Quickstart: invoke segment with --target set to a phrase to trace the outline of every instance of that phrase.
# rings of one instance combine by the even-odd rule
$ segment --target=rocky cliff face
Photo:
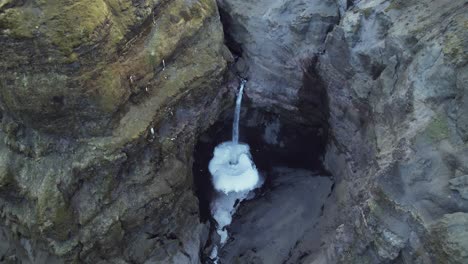
[[[323,51],[327,34],[339,20],[338,6],[333,0],[319,1],[270,1],[266,0],[258,1],[248,1],[218,0],[229,46],[240,57],[236,64],[236,69],[239,74],[249,79],[249,87],[246,92],[256,106],[293,117],[300,117],[308,120],[309,125],[322,125],[327,116],[328,109],[323,103],[326,99],[326,95],[321,95],[321,88],[316,85],[303,86],[304,72],[316,63],[315,58],[317,54]],[[305,114],[297,116],[298,112]],[[312,107],[316,111],[310,111]],[[295,118],[300,122],[300,118]]]
[[[468,202],[463,194],[468,186],[461,183],[467,172],[467,143],[464,114],[467,110],[467,31],[466,3],[462,1],[361,1],[343,14],[341,21],[327,37],[325,51],[316,67],[327,84],[330,103],[330,123],[335,140],[329,145],[325,162],[338,180],[336,197],[339,208],[341,202],[344,214],[354,215],[353,222],[338,220],[335,225],[343,224],[342,228],[351,235],[336,239],[340,245],[333,254],[343,261],[348,262],[461,263],[468,261],[466,249],[468,240],[459,238],[467,235]],[[350,200],[356,204],[351,207],[347,206]]]
[[[226,89],[221,88],[227,60],[232,57],[223,44],[223,33],[215,1],[12,1],[0,1],[1,82],[0,179],[1,235],[0,262],[45,263],[62,262],[113,263],[142,262],[161,263],[198,263],[198,252],[206,226],[199,224],[197,201],[191,191],[191,175],[192,149],[197,133],[209,124],[226,104]]]
[[[323,105],[310,103],[307,114],[300,106],[301,90],[306,87],[299,82],[305,66],[312,62],[313,67],[304,75],[314,76],[313,93],[317,98],[324,89],[328,96],[330,140],[323,162],[336,179],[336,188],[325,207],[320,236],[316,235],[323,243],[319,250],[313,247],[307,238],[301,238],[291,248],[288,260],[292,263],[389,263],[463,263],[467,261],[467,231],[466,173],[467,169],[466,105],[467,53],[467,7],[465,1],[307,1],[257,1],[244,4],[235,0],[224,0],[219,3],[226,14],[230,35],[243,55],[236,68],[248,67],[247,74],[253,83],[247,91],[256,104],[290,110],[298,115],[323,115]],[[260,257],[251,251],[247,258],[252,260]],[[297,254],[298,260],[290,259]]]
[[[263,241],[247,246],[230,241],[221,255],[221,263],[241,262],[266,263],[266,256],[280,263],[466,263],[468,259],[468,132],[467,5],[465,1],[337,0],[314,1],[294,0],[257,1],[219,0],[218,5],[224,26],[225,40],[216,3],[210,0],[190,1],[30,1],[0,0],[0,86],[0,206],[1,210],[0,261],[31,263],[83,262],[92,263],[199,263],[199,254],[208,238],[208,226],[199,222],[197,200],[192,191],[193,147],[199,134],[209,126],[230,103],[231,99],[226,87],[226,61],[232,61],[231,54],[223,44],[224,39],[237,59],[232,71],[248,78],[247,101],[255,114],[259,109],[275,116],[264,128],[265,142],[276,142],[282,148],[277,134],[288,124],[289,132],[298,127],[313,127],[321,140],[329,138],[323,162],[334,178],[334,188],[329,198],[322,191],[308,196],[306,186],[318,186],[302,170],[299,177],[287,170],[287,178],[278,178],[278,189],[246,205],[234,219],[233,230],[236,241],[247,241],[244,236],[266,237],[263,229],[242,229],[269,220],[279,214],[268,204],[273,198],[289,217],[284,223],[295,223],[294,210],[287,211],[296,198],[321,197],[327,201],[320,211],[316,204],[301,203],[300,226],[292,232],[274,221],[272,230],[289,236],[279,246]],[[261,114],[249,120],[262,120]],[[257,212],[265,212],[267,219]]]

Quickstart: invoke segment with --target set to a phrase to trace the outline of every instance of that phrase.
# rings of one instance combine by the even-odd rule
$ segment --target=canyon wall
[[[317,100],[325,90],[328,100],[329,141],[324,160],[325,165],[335,178],[336,184],[331,199],[326,203],[319,235],[314,238],[323,241],[320,249],[312,248],[311,238],[301,238],[290,252],[287,263],[463,263],[467,261],[468,204],[466,193],[468,155],[466,122],[467,102],[467,4],[463,1],[281,1],[259,1],[219,0],[221,14],[231,43],[241,55],[236,67],[239,72],[245,71],[252,85],[246,91],[255,104],[272,108],[279,112],[290,112],[283,119],[295,119],[299,116],[310,118],[306,121],[311,125],[323,116],[325,105]],[[305,84],[310,84],[309,93],[316,101],[308,100],[308,108],[300,107],[303,100]],[[248,258],[252,261],[260,256],[253,253]],[[309,83],[299,82],[307,78]]]
[[[189,1],[182,0],[166,1],[152,0],[144,1],[42,1],[0,0],[0,118],[0,185],[1,231],[0,262],[17,263],[130,263],[198,263],[198,252],[208,233],[207,226],[199,222],[197,197],[193,196],[191,170],[193,146],[198,132],[205,129],[232,100],[223,86],[227,62],[233,58],[223,43],[223,33],[215,0]]]
[[[328,134],[328,141],[322,162],[334,178],[334,189],[324,206],[317,234],[301,236],[288,251],[286,263],[466,263],[468,259],[468,134],[467,5],[465,1],[339,0],[276,0],[272,1],[210,0],[41,1],[3,0],[0,4],[0,182],[0,262],[41,263],[200,263],[200,253],[208,238],[208,223],[200,223],[198,203],[193,191],[192,168],[194,145],[198,138],[233,102],[234,73],[249,79],[246,89],[247,106],[277,114],[280,130],[284,123],[317,128],[318,134]],[[254,252],[240,260],[261,262]]]
[[[328,242],[337,245],[330,254],[345,262],[462,263],[467,262],[468,208],[466,177],[468,152],[466,128],[467,94],[467,4],[463,1],[360,1],[343,13],[341,21],[327,37],[325,50],[316,69],[325,80],[330,101],[330,120],[334,139],[330,144],[324,161],[338,180],[335,196],[340,213],[354,217],[336,221],[337,230],[335,237]]]

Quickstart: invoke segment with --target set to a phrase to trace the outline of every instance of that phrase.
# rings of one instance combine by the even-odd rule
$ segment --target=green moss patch
[[[37,24],[37,20],[35,19],[34,15],[30,9],[11,8],[6,10],[0,14],[0,29],[7,30],[4,32],[15,38],[33,38],[33,32],[35,29]]]
[[[468,34],[462,33],[463,29],[458,32],[452,32],[447,34],[444,41],[443,51],[446,56],[451,60],[455,62],[460,64],[466,62],[468,59],[468,39],[466,38]]]
[[[449,137],[449,130],[446,117],[441,114],[437,114],[431,121],[426,128],[425,134],[426,133],[428,137],[435,141],[439,141],[443,139],[445,139]]]
[[[411,4],[407,2],[409,1],[407,0],[391,0],[389,5],[385,10],[385,12],[388,12],[392,10],[400,10],[404,8],[409,6]]]
[[[363,9],[362,12],[363,13],[365,18],[368,19],[373,12],[372,8],[365,8],[367,9]]]
[[[137,20],[131,0],[42,0],[35,1],[35,3],[13,8],[7,8],[0,16],[0,29],[6,30],[6,33],[15,38],[32,38],[36,32],[39,35],[46,35],[47,39],[68,57],[72,60],[76,58],[76,54],[73,54],[73,49],[83,45],[88,46],[92,46],[96,44],[102,43],[106,52],[110,52],[114,50],[115,46],[122,41],[128,30]],[[3,0],[0,5],[6,5]]]

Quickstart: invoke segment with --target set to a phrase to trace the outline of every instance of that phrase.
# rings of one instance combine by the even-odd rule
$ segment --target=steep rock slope
[[[198,263],[200,250],[207,239],[207,226],[199,223],[197,202],[191,191],[191,169],[193,145],[198,133],[210,124],[231,98],[222,84],[227,61],[232,59],[223,44],[223,37],[215,1],[192,1],[112,1],[26,1],[4,0],[0,2],[0,69],[0,116],[2,120],[0,134],[0,206],[1,210],[0,259],[13,262],[19,259],[26,263],[88,262],[93,263]],[[324,1],[283,0],[267,1],[219,0],[228,43],[239,56],[235,71],[250,79],[246,92],[252,106],[277,113],[280,127],[283,119],[306,126],[328,129],[331,138],[323,162],[335,179],[334,191],[325,204],[321,218],[302,236],[290,236],[293,247],[282,255],[290,263],[466,263],[468,256],[468,183],[468,137],[467,4],[463,1],[398,0]],[[267,243],[264,250],[224,254],[230,259],[263,263],[260,254],[268,256],[268,248],[278,249]],[[266,201],[262,198],[252,202],[239,217],[247,219],[255,205]]]
[[[456,237],[467,235],[467,224],[468,200],[462,195],[468,186],[462,183],[468,169],[467,164],[468,153],[465,114],[467,110],[467,39],[467,4],[463,1],[359,1],[355,6],[344,13],[341,22],[328,36],[325,49],[317,68],[327,84],[330,101],[330,125],[333,130],[334,139],[327,154],[326,163],[335,176],[341,180],[337,186],[336,198],[345,215],[354,215],[353,223],[339,217],[335,225],[343,224],[344,239],[337,239],[346,245],[333,253],[345,262],[359,262],[454,263],[463,263],[467,261],[468,240]],[[345,209],[351,200],[356,204],[349,210]]]
[[[323,50],[325,38],[327,34],[339,20],[339,13],[338,6],[334,0],[315,1],[293,0],[295,1],[279,0],[244,1],[238,0],[220,0],[218,2],[228,38],[232,50],[241,56],[236,65],[238,73],[249,79],[247,95],[257,107],[262,107],[278,113],[285,113],[299,122],[305,122],[298,117],[306,118],[309,125],[323,125],[328,109],[319,107],[327,98],[320,94],[321,89],[311,91],[307,89],[316,87],[303,87],[303,71],[307,71],[310,65],[315,63],[314,57]]]
[[[283,117],[292,120],[300,116],[323,116],[322,105],[312,100],[306,101],[308,108],[301,107],[304,85],[300,80],[309,79],[309,97],[321,98],[320,94],[325,90],[328,97],[330,140],[324,162],[336,180],[335,191],[325,206],[320,235],[315,238],[322,241],[322,249],[311,251],[310,239],[298,240],[288,259],[293,263],[465,263],[467,259],[467,221],[468,203],[466,199],[467,147],[466,113],[467,109],[467,5],[465,1],[401,1],[397,0],[331,1],[259,1],[219,0],[221,11],[231,43],[241,56],[236,68],[250,78],[252,84],[246,91],[256,105],[269,107],[276,111],[289,110]],[[251,261],[258,261],[262,257],[249,252]],[[321,117],[305,120],[311,125]]]
[[[223,44],[223,34],[216,5],[212,0],[190,1],[181,0],[165,1],[86,1],[26,1],[0,0],[0,69],[0,118],[0,180],[1,236],[0,257],[6,261],[22,261],[26,263],[80,262],[95,263],[198,263],[198,251],[207,227],[199,223],[197,201],[191,191],[191,155],[196,134],[210,123],[225,105],[226,89],[221,87],[229,53]]]

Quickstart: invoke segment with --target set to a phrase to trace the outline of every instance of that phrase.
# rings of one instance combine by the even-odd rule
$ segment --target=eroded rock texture
[[[309,91],[317,99],[324,88],[328,94],[330,138],[324,162],[337,181],[335,191],[325,206],[321,232],[315,239],[323,240],[320,249],[314,248],[306,237],[286,247],[290,250],[289,262],[298,263],[467,263],[467,240],[460,238],[466,233],[467,223],[462,216],[468,209],[466,197],[467,145],[466,123],[467,101],[467,6],[465,1],[284,1],[256,1],[220,0],[220,7],[234,46],[242,55],[236,66],[239,72],[245,71],[252,84],[246,92],[256,104],[290,110],[293,114],[288,117],[322,115],[322,105],[308,101],[309,110],[299,107],[305,86],[299,82],[305,65],[313,64],[304,75],[308,77]],[[251,249],[240,252],[238,258],[245,260],[247,252],[251,262],[262,260],[261,254]],[[284,263],[285,259],[279,259],[277,263]]]
[[[269,109],[274,112],[287,113],[290,118],[294,118],[299,114],[306,112],[304,118],[309,119],[309,125],[324,123],[322,119],[327,115],[327,108],[319,108],[327,97],[320,94],[321,90],[316,84],[309,87],[303,87],[303,72],[316,63],[315,58],[317,54],[323,51],[327,34],[339,20],[339,13],[337,4],[333,0],[315,1],[296,0],[292,1],[280,0],[271,1],[267,0],[255,1],[229,0],[220,0],[219,5],[231,49],[238,52],[241,57],[235,65],[239,74],[249,79],[248,88],[246,92],[247,96],[252,99],[255,105]],[[310,111],[312,107],[316,112]]]
[[[468,223],[459,220],[452,223],[460,227],[443,229],[445,234],[438,236],[429,236],[433,231],[432,225],[440,226],[439,221],[451,222],[453,213],[468,211],[468,201],[463,196],[462,177],[466,174],[468,151],[464,117],[466,112],[467,74],[467,7],[465,1],[361,1],[344,13],[341,22],[327,37],[326,46],[317,68],[328,84],[328,92],[330,100],[330,122],[335,140],[329,147],[326,158],[326,163],[335,176],[341,179],[337,186],[336,198],[346,215],[354,215],[353,222],[344,223],[344,229],[350,231],[349,243],[342,239],[336,239],[341,246],[333,254],[345,262],[358,262],[455,263],[468,262],[466,249],[468,245],[466,240],[453,239],[449,247],[443,237],[451,237],[457,228],[465,231]],[[347,206],[350,200],[357,204],[351,207]]]
[[[334,178],[334,190],[321,210],[306,198],[327,196],[321,191],[309,196],[306,186],[315,186],[308,176],[278,178],[280,193],[274,190],[241,208],[233,223],[234,239],[251,242],[247,236],[268,237],[265,230],[243,228],[267,221],[258,212],[277,216],[271,201],[291,215],[296,196],[288,196],[297,187],[305,198],[296,217],[302,222],[289,233],[279,218],[270,225],[288,236],[279,243],[260,241],[261,248],[230,241],[221,255],[221,263],[468,263],[468,134],[467,3],[462,0],[355,0],[248,0],[210,0],[78,0],[72,1],[0,0],[0,189],[0,263],[198,263],[208,237],[208,225],[199,222],[199,206],[192,190],[193,146],[199,134],[207,128],[232,101],[232,94],[228,92],[227,61],[234,61],[224,42],[238,58],[231,72],[247,77],[246,101],[250,108],[267,112],[273,118],[264,122],[258,137],[282,149],[279,135],[285,123],[291,128],[311,128],[319,139],[329,139],[323,162]]]
[[[191,1],[180,0],[168,1],[86,1],[7,1],[0,1],[0,68],[1,128],[0,155],[1,261],[29,263],[53,263],[52,259],[63,262],[110,263],[198,263],[198,251],[207,227],[199,223],[197,201],[191,191],[191,172],[192,150],[196,134],[214,119],[229,97],[221,86],[229,54],[223,43],[223,33],[216,4],[213,0]],[[9,245],[4,246],[3,241],[12,241]]]

